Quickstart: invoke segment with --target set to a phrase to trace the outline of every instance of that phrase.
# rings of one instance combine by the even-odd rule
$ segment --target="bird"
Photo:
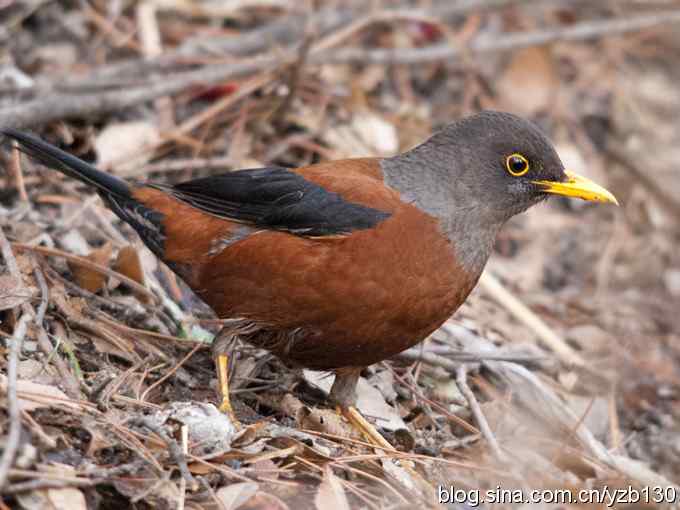
[[[176,184],[124,181],[30,134],[10,128],[0,130],[5,137],[15,140],[24,152],[52,168],[95,188],[107,206],[123,221],[129,224],[153,253],[177,274],[226,323],[212,344],[221,397],[220,409],[237,421],[229,397],[227,345],[235,338],[269,351],[289,365],[335,373],[329,399],[372,444],[388,449],[392,446],[356,408],[356,387],[362,369],[395,355],[425,339],[455,313],[474,288],[490,256],[499,230],[510,218],[555,195],[618,204],[613,194],[593,181],[566,170],[550,139],[533,122],[507,112],[484,111],[449,123],[418,146],[391,157],[366,157],[323,162],[299,168],[269,167],[229,171]]]

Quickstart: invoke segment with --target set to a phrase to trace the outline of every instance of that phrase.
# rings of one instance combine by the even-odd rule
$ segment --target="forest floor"
[[[118,220],[92,191],[4,146],[0,156],[0,243],[5,268],[0,277],[0,508],[44,509],[193,508],[248,509],[437,507],[439,489],[567,489],[575,497],[580,489],[633,488],[680,497],[680,91],[680,1],[509,0],[356,2],[216,1],[62,2],[3,0],[0,7],[0,127],[23,127],[118,176],[171,183],[228,170],[273,165],[296,166],[345,157],[390,155],[417,144],[446,123],[482,109],[509,110],[535,120],[552,138],[566,166],[603,184],[619,198],[620,208],[554,198],[507,223],[480,283],[463,307],[427,341],[395,358],[365,369],[359,385],[359,405],[397,450],[373,450],[325,402],[330,378],[290,369],[268,353],[241,345],[232,368],[234,409],[245,426],[239,430],[214,406],[218,403],[210,343],[220,321],[144,247],[132,229]],[[545,501],[531,508],[607,508]],[[457,510],[475,506],[473,491],[467,500],[448,504]],[[663,508],[653,501],[616,508]],[[517,501],[481,508],[527,508]]]

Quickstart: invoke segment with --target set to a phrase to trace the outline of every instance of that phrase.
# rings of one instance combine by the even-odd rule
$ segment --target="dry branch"
[[[489,53],[502,52],[566,41],[581,41],[639,31],[662,25],[680,23],[680,10],[671,10],[648,15],[643,15],[620,19],[580,22],[568,27],[515,33],[490,39],[474,41],[466,48],[457,48],[444,43],[421,48],[371,49],[355,48],[345,49],[325,55],[323,61],[327,63],[401,64],[417,64],[440,61],[453,62],[464,55],[477,56]]]
[[[161,97],[176,94],[196,85],[208,85],[265,70],[271,70],[292,64],[297,60],[296,48],[291,48],[284,59],[279,55],[267,55],[231,64],[210,64],[201,69],[173,74],[136,86],[130,86],[121,90],[108,90],[103,92],[72,94],[61,92],[45,92],[35,99],[0,109],[0,126],[22,127],[41,124],[65,118],[92,116],[113,112]],[[311,51],[307,59],[308,64],[356,63],[363,64],[410,64],[441,61],[452,62],[466,55],[476,56],[488,53],[508,51],[560,41],[578,41],[639,31],[661,25],[680,23],[680,10],[671,10],[648,15],[642,15],[624,19],[581,22],[569,27],[513,34],[472,42],[468,48],[457,48],[445,43],[419,48],[376,49],[350,48],[317,52]],[[127,64],[132,68],[136,69],[139,75],[146,75],[149,68],[157,68],[162,62],[144,61]],[[163,57],[163,63],[176,62],[176,57]],[[88,77],[81,80],[87,85]]]

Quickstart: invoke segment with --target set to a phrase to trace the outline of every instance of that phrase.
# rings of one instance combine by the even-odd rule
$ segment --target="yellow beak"
[[[613,194],[603,187],[586,178],[570,172],[564,171],[567,176],[567,181],[562,182],[542,180],[538,181],[531,181],[543,188],[543,192],[553,194],[578,198],[589,201],[595,201],[612,203],[616,205],[619,205],[617,200]]]

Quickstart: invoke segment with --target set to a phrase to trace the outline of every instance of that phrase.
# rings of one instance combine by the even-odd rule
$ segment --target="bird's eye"
[[[506,167],[509,173],[514,176],[518,177],[526,174],[529,170],[530,166],[528,161],[525,157],[517,153],[515,153],[507,157],[506,162]]]

